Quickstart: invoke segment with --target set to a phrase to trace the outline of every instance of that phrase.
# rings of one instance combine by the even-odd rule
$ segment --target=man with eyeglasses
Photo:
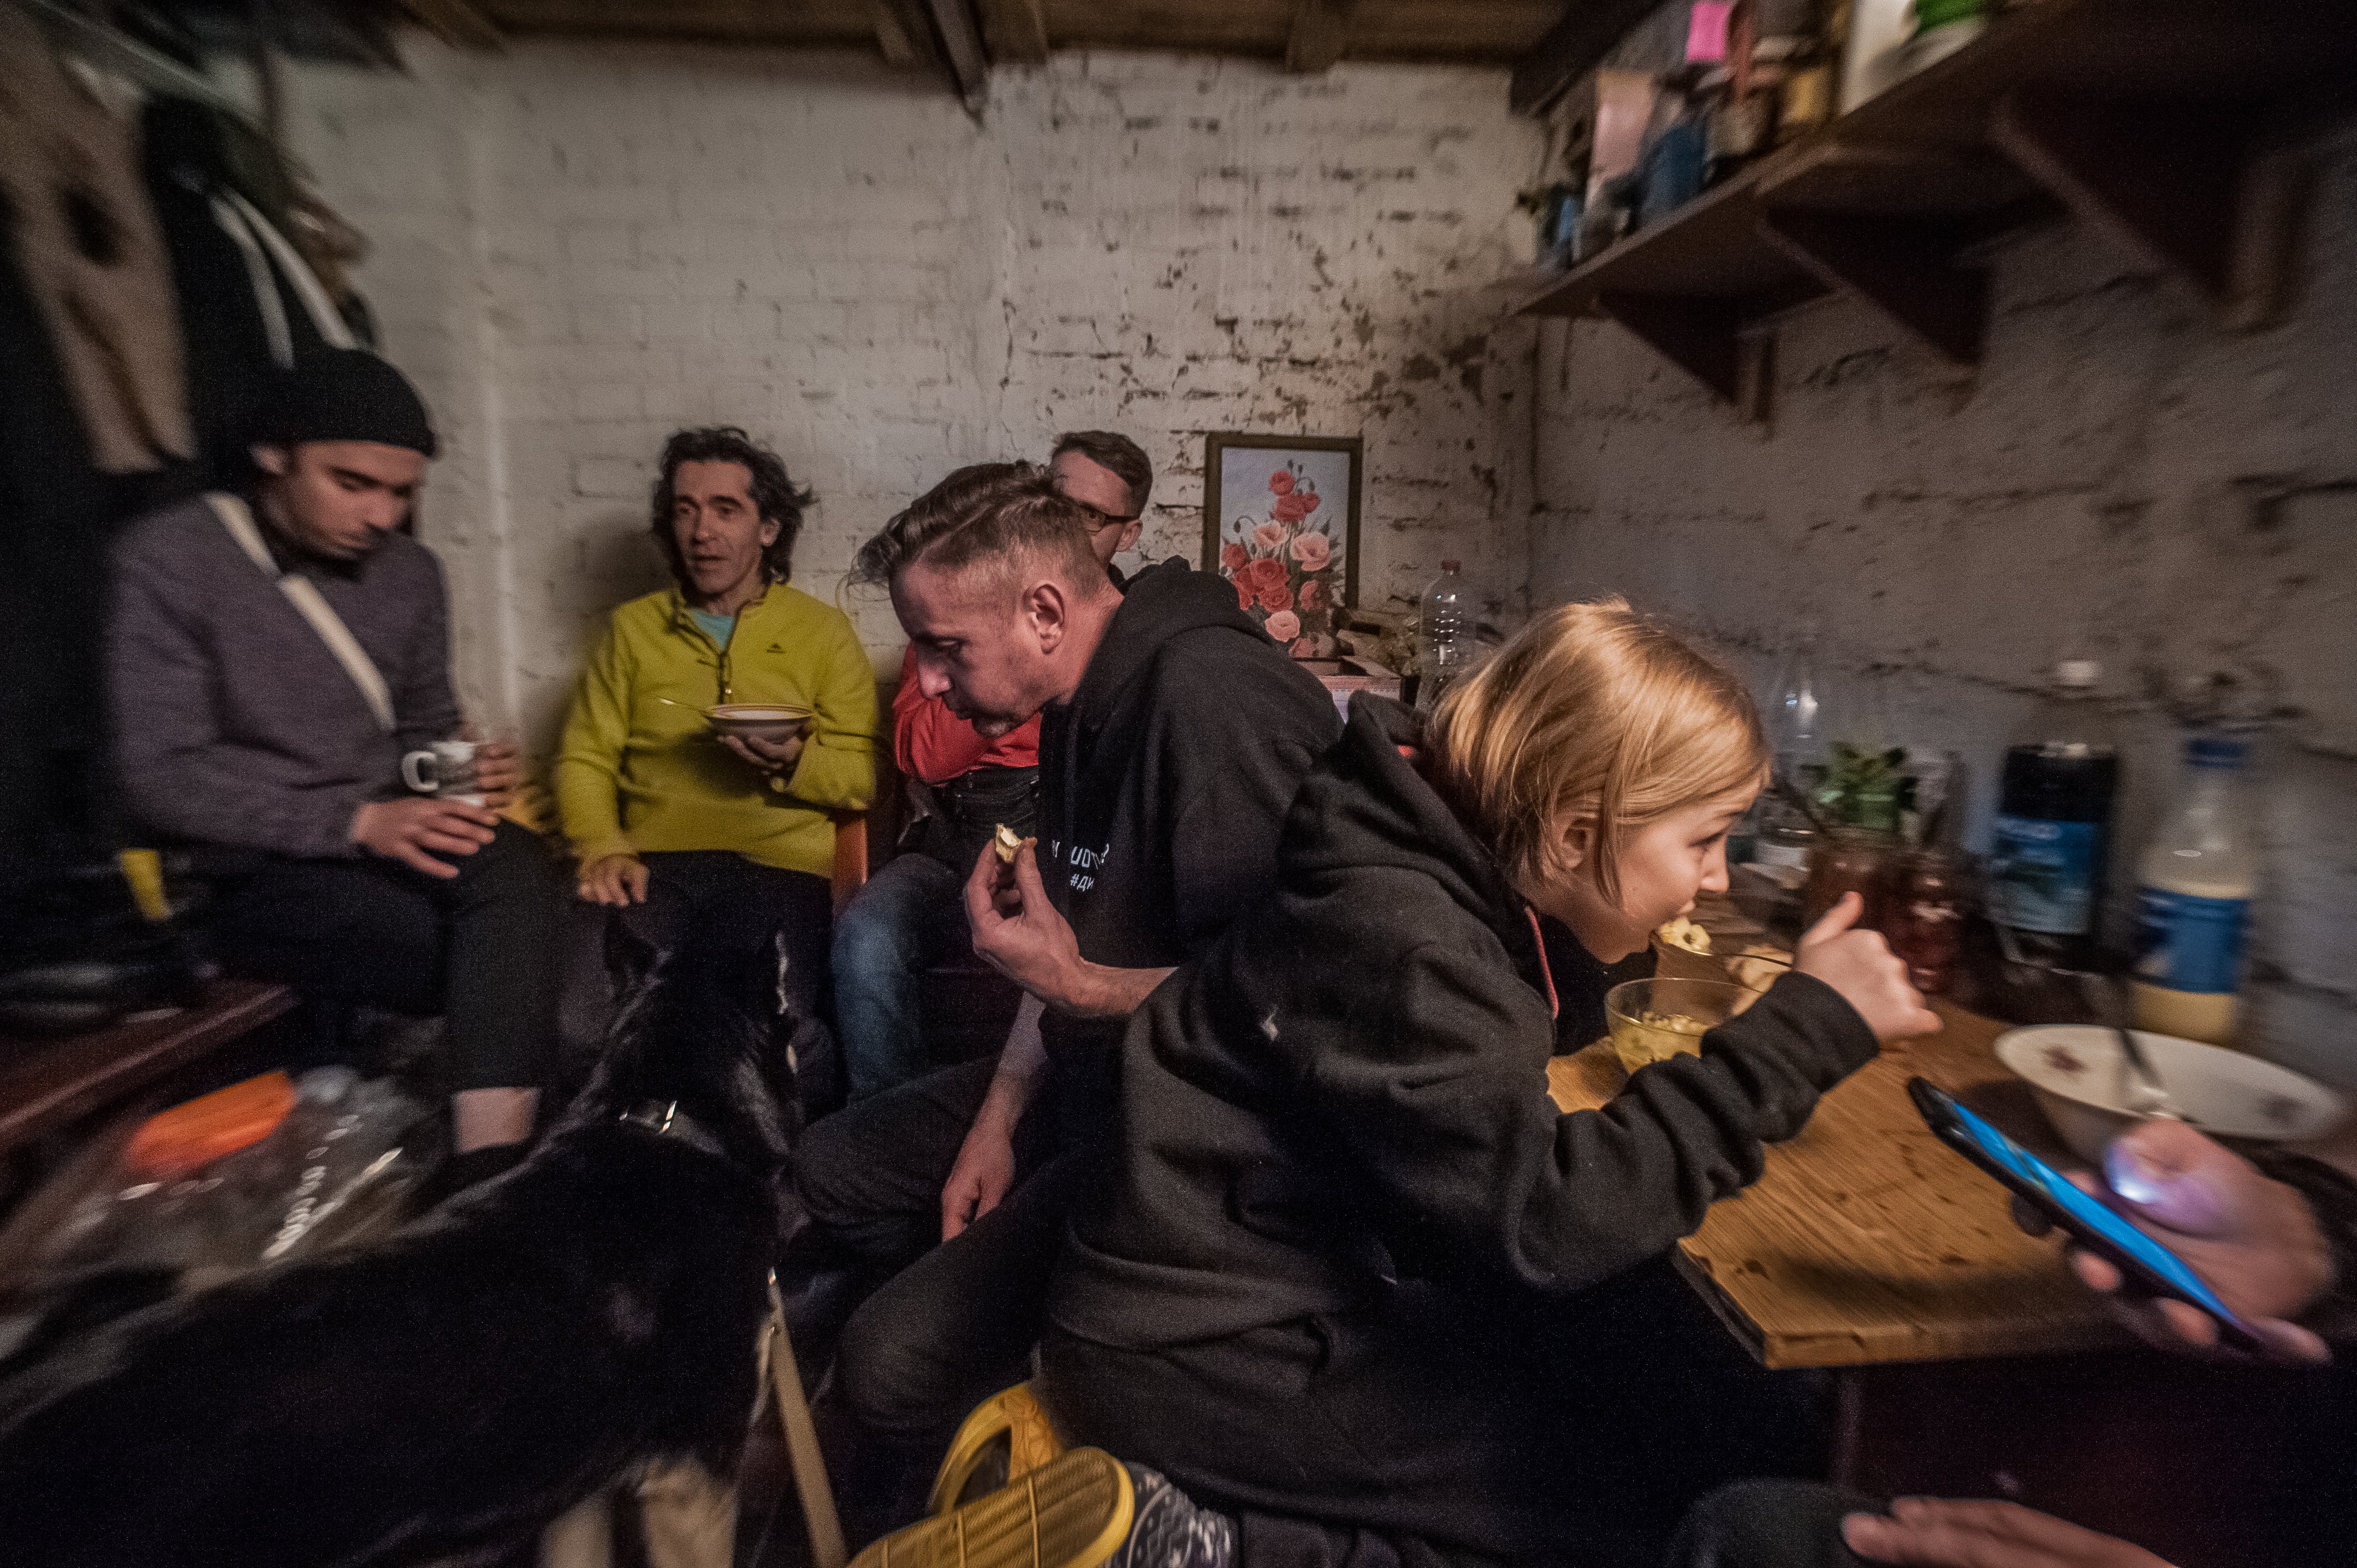
[[[901,838],[901,853],[882,867],[835,921],[832,958],[837,1022],[851,1100],[856,1101],[921,1075],[931,1066],[914,976],[970,942],[960,890],[980,848],[1001,822],[1021,837],[1034,832],[1039,725],[1037,716],[1004,737],[987,738],[918,688],[910,649],[893,703],[893,751],[919,814]],[[1114,432],[1082,431],[1060,435],[1049,464],[1054,484],[1087,515],[1092,550],[1118,588],[1126,581],[1112,558],[1135,547],[1153,477],[1151,462],[1135,441]]]
[[[1057,489],[1090,514],[1092,547],[1117,588],[1126,585],[1125,575],[1113,564],[1114,556],[1135,548],[1152,485],[1153,468],[1145,452],[1125,435],[1105,431],[1079,431],[1061,435],[1051,453],[1049,467]]]

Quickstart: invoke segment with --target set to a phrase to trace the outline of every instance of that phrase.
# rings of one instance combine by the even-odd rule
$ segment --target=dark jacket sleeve
[[[1415,1272],[1470,1270],[1546,1290],[1578,1291],[1657,1254],[1700,1226],[1710,1205],[1760,1177],[1765,1144],[1797,1133],[1823,1092],[1876,1055],[1877,1042],[1839,994],[1809,976],[1788,975],[1749,1011],[1705,1036],[1700,1057],[1683,1055],[1639,1070],[1621,1095],[1598,1111],[1560,1113],[1547,1097],[1544,1066],[1553,1032],[1544,1002],[1491,957],[1435,942],[1408,954],[1389,988],[1387,1031],[1355,1030],[1310,1059],[1315,1098],[1330,1135],[1371,1178],[1367,1215],[1402,1265]]]
[[[1277,844],[1288,809],[1311,767],[1340,735],[1340,720],[1327,692],[1307,672],[1273,660],[1248,655],[1192,666],[1189,680],[1162,697],[1160,772],[1170,781],[1172,884],[1179,933],[1189,955],[1196,956],[1275,884]]]
[[[2325,1240],[2332,1264],[2333,1281],[2324,1300],[2343,1308],[2357,1305],[2357,1182],[2336,1167],[2309,1156],[2276,1150],[2260,1150],[2250,1158],[2266,1176],[2294,1187],[2308,1203]]]

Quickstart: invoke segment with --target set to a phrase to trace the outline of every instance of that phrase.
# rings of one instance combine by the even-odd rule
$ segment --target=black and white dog
[[[540,1148],[509,1175],[458,1197],[372,1250],[267,1272],[124,1319],[0,1390],[0,1561],[26,1568],[256,1568],[493,1561],[581,1499],[650,1464],[692,1458],[723,1477],[734,1474],[756,1398],[756,1350],[778,1228],[776,1185],[799,1123],[788,1029],[747,1002],[748,980],[677,955],[649,962],[620,1013],[598,1073]]]

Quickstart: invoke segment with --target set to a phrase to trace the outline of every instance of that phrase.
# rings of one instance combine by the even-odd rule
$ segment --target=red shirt
[[[912,648],[904,653],[902,670],[893,703],[895,759],[899,769],[934,786],[947,782],[979,767],[1028,768],[1037,766],[1040,720],[1037,714],[1017,728],[994,740],[980,735],[969,722],[954,715],[941,698],[928,698],[920,692]]]

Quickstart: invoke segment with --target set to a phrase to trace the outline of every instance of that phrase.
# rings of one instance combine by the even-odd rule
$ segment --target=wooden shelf
[[[0,1154],[64,1128],[87,1115],[118,1102],[196,1060],[225,1047],[294,1008],[297,998],[285,985],[221,979],[209,984],[196,1004],[76,1036],[49,1039],[0,1038]]]
[[[1988,282],[1974,247],[2024,223],[2069,210],[2201,290],[2234,326],[2265,321],[2276,301],[2307,181],[2299,134],[2317,113],[2340,106],[2357,81],[2357,3],[2335,0],[2040,0],[1995,21],[1979,39],[1537,289],[1516,307],[1517,315],[1610,317],[1731,403],[1744,393],[1744,343],[1781,312],[1839,291],[1862,299],[1942,360],[1966,368],[1979,361]]]

